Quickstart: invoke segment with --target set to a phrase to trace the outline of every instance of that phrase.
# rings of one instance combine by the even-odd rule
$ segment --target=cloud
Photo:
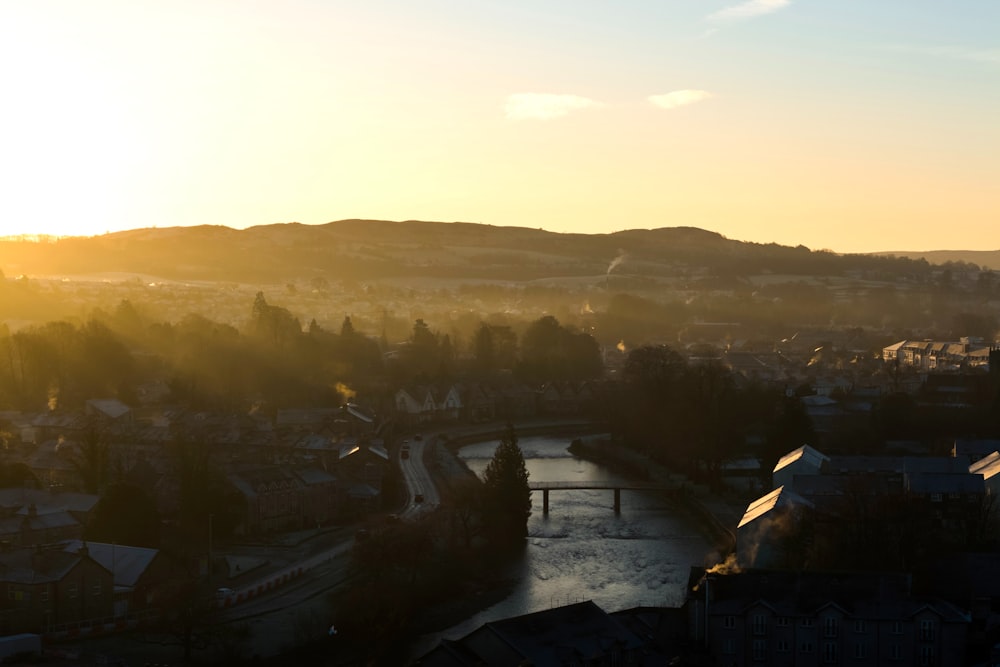
[[[685,89],[670,92],[665,94],[655,95],[648,97],[649,102],[658,107],[669,110],[699,102],[710,98],[713,94],[703,90]]]
[[[518,93],[508,96],[505,106],[506,118],[513,120],[548,120],[564,116],[573,111],[602,105],[598,102],[588,98],[574,95],[534,93]]]
[[[708,15],[707,19],[711,21],[731,21],[742,20],[752,18],[777,11],[791,4],[791,0],[747,0],[746,2],[725,8]]]

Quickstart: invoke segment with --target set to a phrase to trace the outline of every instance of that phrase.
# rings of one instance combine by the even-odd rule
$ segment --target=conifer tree
[[[487,521],[487,529],[500,544],[513,544],[527,537],[527,520],[531,513],[531,493],[528,483],[528,474],[522,452],[517,443],[517,437],[512,425],[508,424],[506,432],[497,447],[493,457],[484,471],[484,505]]]

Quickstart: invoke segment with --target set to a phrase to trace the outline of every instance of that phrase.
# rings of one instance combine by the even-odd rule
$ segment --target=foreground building
[[[869,665],[895,664],[945,667],[965,665],[965,651],[971,615],[948,602],[934,598],[913,596],[908,575],[892,574],[752,570],[727,574],[707,572],[701,568],[692,568],[686,605],[691,639],[704,647],[713,665],[763,665],[807,667],[836,664]]]

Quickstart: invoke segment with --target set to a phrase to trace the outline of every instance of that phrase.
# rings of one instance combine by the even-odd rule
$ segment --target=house
[[[288,470],[279,466],[235,466],[226,473],[226,478],[242,499],[243,509],[240,530],[247,534],[255,534],[298,529],[302,527],[301,494],[302,482]]]
[[[90,623],[99,624],[113,615],[113,580],[111,572],[90,557],[88,548],[85,544],[75,552],[66,552],[60,544],[50,548],[34,549],[22,549],[0,552],[0,590],[5,591],[0,597],[0,634],[27,632],[45,633],[72,625],[76,627]]]
[[[982,475],[984,482],[985,492],[995,498],[1000,494],[1000,452],[995,451],[990,454],[973,462],[969,467],[969,472],[973,474]]]
[[[592,602],[588,601],[488,623],[457,640],[443,642],[416,661],[421,667],[499,665],[666,665],[667,657],[655,648],[651,641],[636,633]]]
[[[30,505],[24,514],[0,519],[0,543],[24,547],[38,545],[44,545],[82,537],[83,525],[71,514],[65,510],[54,510],[39,514],[35,505]]]
[[[158,549],[94,542],[83,543],[77,539],[63,543],[63,550],[67,553],[75,554],[85,547],[89,556],[111,573],[114,586],[114,617],[118,619],[127,617],[136,613],[157,609],[158,604],[163,603],[178,579],[176,569]]]
[[[956,341],[935,341],[931,340],[917,341],[904,340],[885,347],[882,355],[885,362],[914,367],[924,370],[957,370],[961,368],[985,368],[989,366],[991,347],[985,344],[982,339],[971,337],[963,337]]]
[[[782,486],[750,503],[736,529],[736,554],[737,562],[741,568],[760,567],[782,567],[800,563],[808,546],[814,507],[812,503],[796,493],[789,487]]]
[[[405,423],[412,424],[427,423],[440,421],[453,422],[458,421],[463,413],[462,393],[457,385],[436,386],[420,385],[400,389],[395,393],[394,402],[397,414]]]
[[[830,458],[808,445],[804,445],[779,458],[772,472],[772,487],[791,486],[794,476],[808,474],[819,474],[824,463]]]
[[[101,423],[107,425],[118,425],[129,424],[133,421],[131,408],[127,405],[117,399],[91,399],[86,401],[85,406],[85,414],[89,417],[97,419]]]
[[[342,493],[335,476],[319,468],[313,467],[293,468],[292,473],[300,482],[300,506],[302,525],[307,527],[327,525],[336,518],[341,499]]]
[[[381,497],[384,476],[388,468],[389,454],[381,440],[374,439],[369,442],[346,444],[340,447],[333,465],[333,471],[343,492],[346,496],[350,506],[344,509],[347,513],[362,514],[377,508]]]
[[[460,385],[461,398],[464,409],[464,419],[473,423],[486,422],[496,419],[496,408],[494,392],[484,385],[480,384]]]
[[[947,600],[913,595],[909,576],[901,574],[755,570],[732,573],[708,573],[702,568],[692,568],[686,603],[692,640],[703,645],[716,665],[817,666],[828,664],[874,665],[889,664],[955,666],[966,664],[966,643],[971,616]]]

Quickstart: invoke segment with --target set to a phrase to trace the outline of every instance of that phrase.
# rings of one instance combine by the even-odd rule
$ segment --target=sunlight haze
[[[854,251],[949,248],[1000,249],[1000,4],[978,0],[850,0],[835,3],[810,0],[672,0],[492,2],[473,0],[327,2],[161,2],[13,0],[0,9],[0,49],[4,104],[0,106],[0,234],[94,235],[131,228],[210,224],[238,228],[283,222],[318,224],[346,218],[475,222],[592,234],[639,228],[696,226],[739,240]]]

